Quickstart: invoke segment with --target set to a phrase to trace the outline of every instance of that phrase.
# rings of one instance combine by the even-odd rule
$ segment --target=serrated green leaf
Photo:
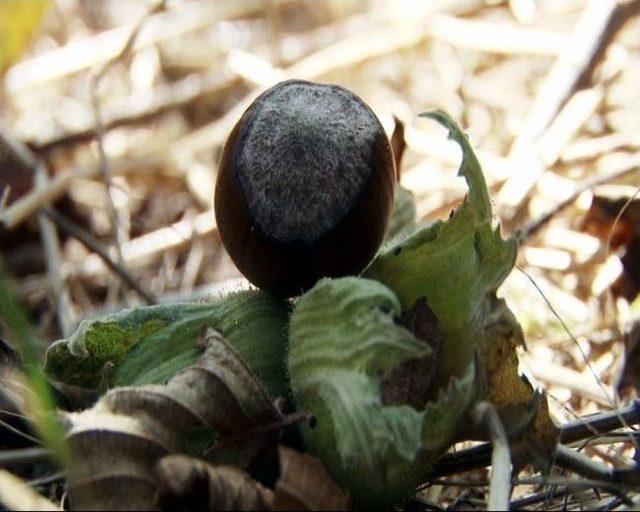
[[[489,195],[480,166],[466,137],[452,120],[442,112],[423,114],[438,121],[449,130],[449,136],[462,147],[462,160],[458,174],[465,178],[470,190],[463,202],[446,221],[439,221],[418,231],[403,241],[385,248],[365,272],[364,276],[380,281],[395,291],[404,309],[424,296],[435,314],[446,339],[437,378],[441,385],[446,385],[451,375],[461,376],[469,366],[479,339],[482,335],[482,304],[487,293],[495,290],[507,276],[515,263],[516,241],[502,239],[498,228],[494,228]]]
[[[288,310],[285,303],[259,291],[243,291],[196,303],[180,303],[128,309],[99,319],[83,321],[77,331],[69,339],[56,342],[46,351],[45,370],[51,378],[73,385],[90,388],[165,383],[180,370],[197,360],[204,349],[195,342],[205,327],[212,327],[221,332],[241,355],[273,396],[285,396],[287,388],[284,373],[284,359]]]
[[[393,212],[389,224],[385,239],[387,241],[399,240],[409,235],[416,228],[416,211],[415,198],[412,192],[401,185],[396,186]]]

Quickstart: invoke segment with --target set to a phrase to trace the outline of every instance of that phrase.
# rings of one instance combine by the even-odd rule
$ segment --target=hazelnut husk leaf
[[[323,279],[300,298],[291,316],[288,366],[294,398],[299,408],[312,412],[317,421],[313,428],[305,427],[303,433],[308,446],[328,467],[332,475],[351,495],[357,507],[387,509],[400,499],[410,494],[429,472],[435,459],[448,447],[459,428],[463,417],[475,394],[475,366],[472,361],[465,375],[458,379],[452,379],[448,386],[438,391],[438,398],[419,408],[413,407],[409,403],[386,405],[381,392],[382,383],[406,362],[425,359],[433,349],[394,320],[400,315],[400,303],[393,291],[376,281],[354,277]]]
[[[431,400],[436,399],[438,390],[448,385],[451,379],[465,375],[471,360],[478,359],[478,400],[489,400],[496,408],[513,443],[521,443],[536,463],[550,461],[559,432],[548,415],[544,393],[539,392],[518,369],[517,347],[524,346],[523,330],[504,299],[496,297],[497,290],[515,265],[519,233],[505,239],[493,217],[490,198],[481,167],[465,134],[445,113],[437,111],[422,115],[441,123],[462,149],[462,159],[458,173],[466,179],[469,190],[464,200],[447,219],[419,229],[405,239],[387,245],[365,272],[365,277],[378,280],[391,288],[397,295],[404,310],[424,297],[437,319],[439,328],[444,336],[434,378],[430,386]],[[486,439],[486,433],[469,422],[465,424],[464,439]]]
[[[404,309],[423,296],[435,314],[446,337],[436,379],[445,386],[451,375],[463,375],[475,351],[483,342],[486,318],[492,307],[490,298],[514,267],[518,242],[513,238],[503,239],[498,228],[494,224],[489,194],[480,165],[464,133],[446,114],[438,111],[423,115],[437,121],[448,129],[450,138],[456,141],[462,149],[462,158],[458,175],[464,177],[469,187],[467,196],[448,218],[419,229],[405,239],[385,247],[367,269],[364,275],[388,285],[397,295]]]
[[[263,292],[249,290],[230,293],[199,302],[188,302],[126,309],[111,315],[83,321],[74,334],[51,345],[46,351],[44,366],[46,374],[55,381],[84,388],[103,390],[118,386],[153,384],[164,384],[175,374],[199,358],[205,348],[198,341],[205,327],[213,327],[222,334],[256,374],[272,397],[286,396],[288,387],[284,373],[284,356],[286,349],[287,324],[289,309],[285,303]]]

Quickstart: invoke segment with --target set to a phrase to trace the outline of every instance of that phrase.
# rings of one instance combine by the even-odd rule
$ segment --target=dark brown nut
[[[245,112],[232,131],[223,149],[215,193],[215,211],[219,232],[225,247],[240,271],[256,286],[279,296],[294,296],[313,286],[319,278],[359,274],[375,255],[383,239],[393,205],[395,181],[394,161],[388,138],[373,111],[356,95],[342,87],[290,79],[277,85],[260,95]]]

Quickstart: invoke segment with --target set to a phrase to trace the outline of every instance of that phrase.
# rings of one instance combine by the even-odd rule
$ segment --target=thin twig
[[[576,421],[567,423],[561,428],[559,442],[565,444],[573,443],[590,437],[594,435],[605,433],[628,426],[640,424],[640,400],[636,400],[631,404],[622,410],[584,417]],[[491,443],[484,443],[471,448],[446,454],[438,460],[431,475],[433,479],[489,466],[491,459]]]
[[[558,386],[568,389],[576,396],[583,397],[605,406],[611,406],[611,396],[613,396],[613,389],[609,386],[598,386],[589,379],[585,379],[584,373],[548,361],[528,356],[524,361],[528,369],[536,379],[547,384]],[[604,394],[602,390],[604,387]]]
[[[1,338],[0,339],[0,364],[4,364],[9,363],[14,364],[18,362],[18,357],[16,352],[14,348],[8,342]]]
[[[224,100],[246,77],[242,77],[231,69],[234,58],[230,52],[225,64],[203,74],[191,74],[184,78],[158,86],[151,91],[137,91],[125,99],[117,98],[103,104],[102,112],[105,129],[109,130],[117,127],[144,122],[171,110],[187,106],[204,98]],[[310,33],[283,36],[282,45],[288,49],[286,62],[293,62],[333,41],[337,34],[357,32],[368,19],[365,15],[353,15],[345,21],[328,26],[324,25]],[[95,135],[94,122],[86,122],[75,128],[66,127],[59,132],[34,134],[28,143],[38,151],[46,151],[56,147],[93,139]],[[224,17],[221,6],[215,11],[217,16]],[[228,20],[241,13],[229,12]],[[279,3],[287,3],[283,0],[279,0]],[[241,4],[248,8],[249,4]],[[176,15],[171,9],[169,13]]]
[[[106,249],[87,232],[82,228],[68,219],[56,210],[47,207],[44,211],[49,218],[54,221],[59,228],[75,238],[93,252],[112,270],[118,275],[149,304],[156,304],[157,300],[154,295],[143,287],[132,275],[127,269],[113,260]]]
[[[553,315],[554,315],[577,348],[582,357],[585,364],[586,364],[601,390],[614,410],[616,406],[614,397],[610,397],[609,394],[592,366],[582,347],[551,303],[534,279],[520,266],[516,265],[516,267],[520,272],[524,274],[540,294],[546,304]]]
[[[492,454],[491,458],[492,468],[490,480],[488,506],[488,510],[507,510],[510,498],[511,490],[510,476],[511,472],[511,459],[509,445],[506,432],[498,414],[492,404],[488,402],[480,402],[475,407],[472,414],[474,421],[478,424],[485,424],[492,437]]]
[[[612,239],[616,230],[617,226],[625,212],[636,198],[640,192],[640,187],[637,187],[633,195],[627,199],[627,200],[618,212],[615,218],[613,223],[610,228],[608,233],[605,245],[605,262],[609,258],[611,250],[611,245]]]
[[[554,461],[557,466],[582,476],[589,479],[598,480],[633,487],[640,487],[640,473],[637,468],[615,468],[594,460],[579,452],[560,444],[557,448]]]
[[[528,193],[535,184],[538,177],[544,170],[544,165],[537,156],[533,146],[535,142],[555,117],[558,111],[574,90],[584,71],[590,66],[609,21],[615,11],[616,0],[600,0],[588,4],[572,33],[570,41],[565,46],[539,89],[522,129],[512,146],[509,157],[514,169],[518,169],[518,173],[513,173],[503,186],[498,197],[498,202],[508,208],[517,209],[521,208]]]
[[[102,106],[101,111],[104,130],[109,130],[119,127],[139,124],[150,120],[165,113],[191,104],[204,98],[218,95],[232,86],[240,80],[223,67],[205,75],[191,75],[172,83],[159,86],[152,91],[144,91],[134,93],[125,99],[118,98]],[[44,134],[28,142],[38,152],[47,151],[60,146],[64,146],[93,139],[96,135],[95,124],[91,122],[80,126],[51,134]]]
[[[575,491],[569,487],[560,487],[558,488],[549,490],[545,490],[514,500],[510,502],[508,510],[517,510],[527,506],[534,505],[545,501],[551,499],[565,496]]]
[[[597,45],[591,55],[590,59],[582,71],[576,82],[576,88],[586,87],[593,81],[593,75],[598,63],[603,59],[607,49],[617,34],[630,19],[636,16],[640,15],[640,0],[620,0],[616,6],[601,34],[597,42]]]
[[[49,485],[55,482],[62,481],[66,476],[66,471],[56,471],[56,472],[27,481],[27,484],[31,487],[35,487]]]
[[[125,235],[119,220],[119,215],[113,199],[113,195],[110,166],[104,146],[104,137],[106,132],[102,117],[98,92],[100,82],[110,67],[130,53],[141,29],[150,16],[164,9],[166,5],[166,0],[161,0],[154,3],[151,7],[138,21],[131,29],[127,38],[119,51],[96,70],[92,77],[90,90],[95,122],[95,133],[98,150],[100,174],[105,186],[107,210],[110,222],[114,247],[118,263],[121,268],[125,269],[125,262],[122,252],[122,245],[125,240]]]
[[[128,265],[133,266],[145,263],[171,250],[180,250],[188,246],[195,238],[209,236],[217,232],[217,226],[215,216],[212,210],[197,214],[193,219],[185,219],[142,235],[127,242],[123,247],[123,254]],[[87,258],[77,273],[85,277],[103,273],[102,264],[93,258]]]
[[[598,186],[620,178],[637,170],[639,164],[634,161],[631,166],[624,166],[623,168],[599,175],[585,181],[566,199],[544,214],[515,231],[515,236],[521,244],[526,241],[543,227],[556,215],[570,205],[584,192]]]
[[[124,42],[119,50],[98,68],[93,77],[97,85],[102,78],[111,66],[132,52],[134,44],[139,36],[141,30],[148,21],[151,16],[166,9],[166,0],[156,0],[151,6],[139,19],[134,25],[130,27],[129,32]]]
[[[66,231],[92,250],[133,289],[137,291],[149,304],[156,304],[156,299],[137,282],[124,266],[117,265],[110,257],[90,235],[60,214],[56,215],[50,208],[46,213],[49,218],[45,218],[41,225],[44,246],[49,264],[49,275],[57,305],[58,315],[62,332],[65,337],[72,331],[72,323],[68,316],[71,306],[71,302],[60,271],[60,262],[59,247],[57,243],[57,236],[49,219],[54,220],[60,228]],[[12,136],[0,125],[0,138],[6,147],[11,150],[17,160],[27,169],[31,170],[36,176],[40,176],[41,184],[35,188],[41,190],[47,187],[42,178],[43,167],[34,154],[23,144]]]
[[[542,476],[540,477],[534,477],[515,479],[513,485],[531,485],[554,486],[566,486],[569,492],[572,492],[589,489],[602,489],[620,497],[627,503],[631,503],[620,484],[606,480],[590,479],[579,479],[563,478]]]
[[[271,74],[274,81],[253,90],[243,97],[236,105],[220,118],[189,133],[173,144],[172,151],[177,161],[188,158],[202,150],[221,145],[234,125],[247,107],[265,90],[277,81],[292,78],[314,80],[332,71],[418,45],[431,35],[430,31],[434,29],[433,20],[445,15],[438,11],[444,10],[459,14],[466,14],[479,8],[480,2],[462,2],[442,0],[423,4],[413,23],[396,26],[386,26],[366,34],[360,33],[339,41],[309,55],[284,69],[273,67]]]
[[[625,131],[623,132],[614,132],[606,135],[585,139],[580,139],[563,149],[560,159],[564,164],[594,159],[604,154],[613,152],[620,149],[637,150],[640,146],[640,131]]]
[[[566,39],[564,34],[551,31],[532,29],[454,17],[443,13],[433,17],[426,28],[426,36],[445,41],[457,46],[500,53],[555,55]],[[193,102],[204,96],[226,90],[239,80],[239,75],[229,73],[223,68],[203,77],[190,76],[167,86],[161,86],[152,92],[144,92],[144,99],[134,95],[124,101],[118,100],[103,106],[103,123],[106,130],[125,125],[141,122],[167,111]],[[29,142],[39,151],[50,149],[54,147],[89,139],[95,136],[95,126],[91,125],[56,133]],[[334,60],[329,58],[329,62],[335,65]],[[290,45],[296,48],[301,45]]]
[[[52,460],[51,453],[48,449],[38,446],[32,447],[10,450],[0,450],[0,467],[11,468],[31,465],[35,463]]]
[[[615,396],[610,397],[605,387],[592,366],[588,358],[579,342],[571,332],[565,322],[557,312],[544,293],[532,277],[523,269],[516,264],[516,268],[527,277],[540,294],[552,313],[560,323],[567,334],[569,336],[581,355],[585,364],[591,373],[605,396],[610,402],[610,404],[615,412],[617,404],[617,397]],[[638,449],[638,444],[634,438],[630,436],[630,440],[636,449]],[[624,418],[620,416],[620,421],[624,424]]]
[[[1,427],[25,439],[26,440],[35,444],[41,444],[40,440],[14,427],[5,421],[0,419],[0,427]]]
[[[61,268],[61,262],[62,258],[61,254],[59,237],[54,225],[41,211],[38,215],[38,221],[42,243],[47,263],[47,269],[51,286],[51,292],[50,296],[56,307],[58,321],[63,337],[67,337],[73,331],[74,325],[71,314],[72,310],[72,305],[70,296],[62,275]],[[36,187],[41,188],[46,187],[48,180],[45,170],[41,163],[37,165],[36,172]]]
[[[28,193],[0,212],[0,225],[8,229],[14,229],[42,207],[52,203],[64,195],[70,185],[75,179],[82,178],[88,179],[98,176],[100,172],[99,163],[92,163],[73,170],[62,172],[53,177],[44,188],[35,188]],[[142,169],[160,166],[166,162],[166,155],[141,154],[112,161],[112,173],[121,173],[134,169]]]
[[[49,82],[65,78],[70,75],[90,68],[100,66],[122,50],[131,32],[132,25],[128,24],[78,40],[73,41],[62,47],[54,49],[17,63],[9,69],[4,79],[4,84],[7,92],[12,95],[31,88],[44,86]],[[142,30],[139,38],[134,42],[133,50],[137,51],[171,39],[175,39],[224,21],[232,20],[252,15],[265,8],[262,0],[252,0],[213,2],[209,0],[200,0],[189,2],[172,2],[176,6],[164,12],[153,15]],[[292,0],[278,0],[281,5]]]
[[[124,268],[125,265],[121,247],[124,240],[124,236],[120,227],[120,223],[118,219],[118,212],[113,199],[112,190],[111,173],[109,163],[104,146],[104,141],[105,129],[101,117],[99,101],[97,94],[98,82],[97,78],[92,81],[91,92],[92,105],[94,111],[96,140],[98,149],[99,167],[99,172],[105,187],[105,194],[108,216],[110,220],[111,235],[115,252],[119,265]]]
[[[4,210],[5,209],[8,202],[9,197],[11,193],[11,185],[6,185],[2,191],[0,198],[0,211]]]

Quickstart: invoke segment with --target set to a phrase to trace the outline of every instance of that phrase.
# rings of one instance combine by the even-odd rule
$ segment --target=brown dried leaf
[[[488,299],[484,342],[479,349],[484,368],[487,399],[495,406],[510,439],[515,465],[519,467],[519,461],[533,462],[538,468],[545,469],[551,460],[559,438],[559,430],[549,417],[546,396],[535,389],[526,377],[519,372],[519,360],[516,350],[518,346],[524,346],[524,337],[521,327],[509,309],[505,301],[491,295]],[[478,433],[470,432],[471,437],[476,437]],[[479,436],[486,437],[484,432]]]
[[[282,417],[261,386],[236,353],[216,331],[209,329],[204,337],[205,350],[198,362],[176,375],[165,385],[116,388],[105,395],[88,411],[67,414],[69,442],[74,455],[74,464],[69,468],[68,483],[72,507],[83,509],[150,508],[155,492],[154,468],[159,459],[170,453],[201,453],[204,447],[195,448],[196,434],[204,435],[204,442],[210,442],[214,432],[222,445],[226,438],[263,425],[278,422]],[[278,441],[273,432],[256,433],[240,446],[234,444],[227,449],[215,451],[215,461],[246,467],[258,453]]]
[[[604,242],[610,238],[611,249],[617,249],[622,246],[628,246],[639,234],[638,227],[640,223],[640,200],[633,200],[625,207],[630,198],[626,197],[610,197],[603,195],[595,195],[589,210],[582,223],[582,230],[599,238]],[[624,211],[614,227],[614,221],[624,207]]]
[[[487,315],[485,331],[485,342],[480,348],[481,355],[485,371],[488,390],[488,397],[492,404],[498,408],[512,406],[530,402],[533,397],[533,390],[529,382],[519,376],[518,367],[519,362],[516,350],[517,346],[524,346],[524,336],[521,328],[504,301],[493,296],[489,300],[491,310]]]
[[[625,252],[621,259],[623,269],[623,273],[616,280],[611,287],[614,296],[624,298],[631,303],[637,297],[640,292],[640,237],[636,237],[627,247]]]
[[[512,448],[514,464],[515,469],[523,468],[528,464],[532,464],[546,473],[550,470],[559,437],[560,430],[551,420],[549,415],[547,399],[545,394],[536,393],[536,399],[529,408],[534,412],[534,419],[524,431],[516,444]]]
[[[624,366],[617,384],[618,393],[635,392],[636,395],[640,395],[640,321],[636,320],[628,331],[624,336],[625,353],[624,362]]]
[[[612,197],[595,195],[593,199],[591,206],[581,225],[584,231],[597,237],[604,243],[610,243],[610,249],[615,250],[623,248],[624,252],[621,258],[624,273],[612,284],[611,289],[615,297],[622,297],[631,302],[640,292],[640,199],[622,196]]]
[[[396,170],[396,175],[399,181],[401,174],[401,167],[403,155],[406,148],[405,133],[405,125],[401,120],[394,116],[394,130],[391,137],[390,143],[392,148]]]
[[[272,510],[273,492],[259,484],[242,471],[236,468],[227,466],[213,466],[202,460],[182,455],[170,455],[161,459],[156,466],[157,492],[156,497],[156,506],[161,510],[202,510],[213,511],[258,510]]]
[[[273,505],[276,510],[310,510],[322,511],[349,510],[349,499],[331,478],[325,466],[316,458],[308,454],[302,454],[290,448],[281,446],[279,450],[280,455],[281,475],[276,484]]]

